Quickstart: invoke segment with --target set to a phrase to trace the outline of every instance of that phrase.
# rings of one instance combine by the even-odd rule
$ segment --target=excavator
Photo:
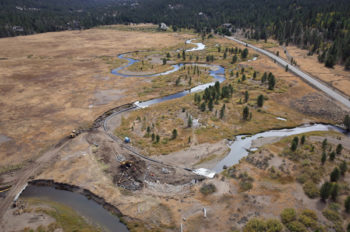
[[[121,169],[122,168],[126,169],[131,168],[134,163],[134,162],[130,160],[127,160],[120,162]]]

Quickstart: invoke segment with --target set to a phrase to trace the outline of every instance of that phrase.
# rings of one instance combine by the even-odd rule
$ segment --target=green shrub
[[[338,212],[335,211],[330,209],[326,209],[322,211],[322,213],[326,219],[327,218],[330,221],[336,224],[337,223],[342,221],[341,217]]]
[[[280,222],[279,220],[274,219],[270,219],[266,221],[266,226],[267,232],[279,232],[283,231],[283,226]]]
[[[246,172],[239,174],[238,178],[240,179],[239,185],[240,183],[240,189],[241,191],[245,191],[250,190],[253,186],[253,184],[252,184],[254,180],[253,178],[249,176]]]
[[[250,220],[249,221],[245,226],[244,225],[243,232],[279,232],[283,231],[283,226],[278,220],[274,219],[270,219],[266,221],[262,219],[254,218]]]
[[[216,192],[216,188],[215,185],[210,183],[211,184],[203,184],[201,188],[200,187],[200,192],[205,195],[208,195],[213,193]]]
[[[318,197],[319,195],[319,191],[318,187],[315,183],[310,180],[308,181],[303,185],[303,189],[305,193],[309,198],[313,199]]]
[[[316,228],[317,224],[317,221],[316,221],[312,218],[305,215],[300,215],[299,217],[299,221],[304,225],[309,228]]]
[[[307,209],[306,209],[302,211],[301,215],[304,215],[310,218],[312,218],[312,219],[317,221],[318,219],[317,215],[316,214],[313,210]]]
[[[341,207],[338,203],[332,202],[331,202],[328,207],[330,209],[337,212],[339,211]]]
[[[251,189],[252,189],[253,186],[251,182],[245,181],[240,181],[240,188],[242,192],[247,191]]]
[[[315,183],[319,183],[320,181],[320,177],[322,176],[323,170],[320,169],[315,167],[316,168],[304,167],[301,171],[300,175],[298,175],[297,180],[298,182],[303,184],[309,180]]]
[[[265,232],[266,230],[266,226],[264,221],[260,219],[254,218],[250,220],[249,220],[247,224],[244,226],[243,231],[244,232]]]
[[[301,223],[297,221],[291,221],[293,222],[289,222],[286,226],[290,232],[306,232],[308,231],[306,227]]]
[[[350,196],[347,196],[347,197],[344,203],[345,211],[348,213],[350,213]]]
[[[281,222],[282,220],[283,224],[287,224],[288,223],[296,220],[296,211],[292,208],[287,208],[283,210],[280,216],[281,218]]]

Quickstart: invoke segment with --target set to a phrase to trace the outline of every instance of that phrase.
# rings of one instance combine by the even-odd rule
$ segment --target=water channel
[[[29,184],[22,193],[20,197],[24,199],[33,197],[56,202],[63,204],[70,207],[76,211],[80,215],[86,219],[94,225],[100,227],[105,231],[112,232],[127,232],[128,230],[126,226],[120,222],[117,216],[112,215],[109,211],[105,209],[99,204],[93,200],[88,199],[87,197],[78,193],[57,189],[53,187],[43,186],[35,186]]]
[[[57,189],[50,187],[28,185],[28,186],[21,194],[20,198],[35,197],[43,198],[70,206],[85,218],[97,225],[103,225],[103,229],[107,231],[112,231],[123,232],[128,231],[125,225],[120,222],[117,217],[113,215],[96,202],[87,198],[81,194]],[[332,130],[344,133],[345,132],[337,126],[318,124],[312,125],[305,125],[290,129],[273,130],[267,131],[250,136],[241,135],[236,137],[236,139],[230,146],[231,150],[227,156],[217,163],[213,170],[204,169],[202,168],[194,170],[194,172],[212,178],[217,173],[221,172],[224,166],[231,166],[238,163],[240,159],[248,155],[250,150],[254,150],[251,143],[256,139],[264,137],[280,137],[289,136],[307,132],[320,131],[328,131]],[[182,97],[192,93],[202,91],[206,88],[215,84],[215,82],[210,82],[175,94],[147,101],[134,103],[141,108],[150,106],[154,104]],[[112,70],[112,74],[124,77],[152,77],[166,75],[178,71],[184,64],[176,64],[172,65],[173,69],[161,73],[145,75],[129,75],[121,73],[120,71],[140,61],[127,57],[124,54],[117,57],[127,60],[128,64]],[[225,79],[225,70],[222,66],[214,65],[206,65],[193,63],[192,65],[204,66],[209,68],[209,74],[213,77],[215,81],[223,82]],[[201,43],[192,43],[192,39],[185,42],[197,45],[191,49],[186,50],[187,52],[198,51],[205,49],[205,45]]]

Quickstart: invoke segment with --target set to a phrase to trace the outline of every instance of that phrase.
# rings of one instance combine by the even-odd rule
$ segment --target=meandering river
[[[241,135],[236,137],[236,139],[230,146],[230,151],[228,155],[216,164],[215,168],[212,170],[201,168],[192,170],[197,174],[212,178],[217,173],[221,172],[224,166],[228,167],[238,163],[240,159],[248,155],[250,150],[252,149],[251,145],[254,140],[261,137],[282,137],[294,135],[302,133],[317,131],[327,131],[331,130],[344,132],[341,128],[331,125],[315,124],[313,125],[303,125],[292,129],[270,130],[250,136]],[[175,94],[142,102],[135,102],[135,105],[141,108],[149,107],[151,105],[182,97],[192,93],[202,91],[206,88],[215,84],[215,82],[199,85],[189,90],[182,91]],[[204,65],[210,68],[209,72],[215,81],[223,82],[225,79],[225,68],[217,65]],[[124,57],[124,55],[120,55],[119,58],[128,60],[128,64],[113,70],[112,73],[119,76],[128,77],[135,77],[135,75],[126,75],[119,72],[120,71],[139,61],[131,58]],[[142,77],[150,77],[167,75],[180,69],[185,64],[173,64],[173,69],[166,72],[148,75],[139,75]],[[187,40],[186,43],[191,43],[196,45],[196,47],[191,49],[186,50],[186,52],[205,50],[205,45],[201,43],[193,43],[192,40]],[[201,64],[193,63],[192,65],[204,66]],[[287,120],[283,118],[277,117],[278,120]]]
[[[89,200],[84,196],[77,193],[56,189],[52,187],[45,187],[29,185],[22,193],[20,197],[39,197],[65,204],[71,207],[84,217],[95,224],[102,225],[105,231],[119,231],[121,232],[128,231],[125,225],[121,223],[118,219],[93,200]],[[277,137],[281,138],[285,136],[289,136],[314,131],[327,131],[331,130],[345,132],[338,127],[330,125],[315,124],[313,125],[305,125],[290,129],[272,130],[267,131],[250,136],[241,135],[236,137],[236,139],[230,146],[231,150],[227,156],[218,162],[213,170],[200,168],[192,171],[198,174],[212,178],[217,173],[221,172],[224,166],[231,166],[239,162],[239,160],[248,155],[250,150],[254,150],[251,143],[256,139],[263,137]],[[136,102],[135,105],[141,108],[148,107],[154,104],[182,97],[192,93],[202,91],[206,88],[215,84],[215,82],[199,85],[191,89],[182,91],[178,93],[163,97],[142,102]],[[124,59],[129,62],[125,65],[112,70],[112,74],[124,77],[152,77],[166,75],[178,71],[184,64],[175,64],[171,70],[161,73],[145,75],[129,75],[121,73],[120,71],[140,61],[127,57],[123,54],[118,56],[120,59]],[[225,71],[224,67],[216,65],[204,65],[205,66],[209,68],[209,72],[215,81],[223,82],[225,79]],[[185,50],[188,52],[199,51],[205,49],[205,45],[201,43],[193,43],[191,39],[185,42],[197,45],[191,49]],[[203,65],[194,63],[189,65],[194,65],[203,66]]]

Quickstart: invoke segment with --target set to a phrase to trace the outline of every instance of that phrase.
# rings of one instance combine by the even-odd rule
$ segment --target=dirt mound
[[[111,143],[108,139],[107,141],[105,135],[101,130],[94,130],[86,133],[86,140],[91,146],[91,150],[96,159],[101,163],[104,168],[104,172],[108,175],[111,176],[115,185],[132,191],[139,190],[145,187],[145,183],[154,183],[174,185],[180,185],[187,184],[194,180],[203,180],[204,178],[184,169],[153,161],[139,157],[127,150],[122,142]]]
[[[131,190],[137,190],[141,189],[145,185],[143,184],[145,177],[146,165],[145,161],[138,159],[135,157],[129,157],[131,158],[127,160],[120,163],[119,167],[117,169],[113,174],[113,182],[117,185],[126,189]]]

